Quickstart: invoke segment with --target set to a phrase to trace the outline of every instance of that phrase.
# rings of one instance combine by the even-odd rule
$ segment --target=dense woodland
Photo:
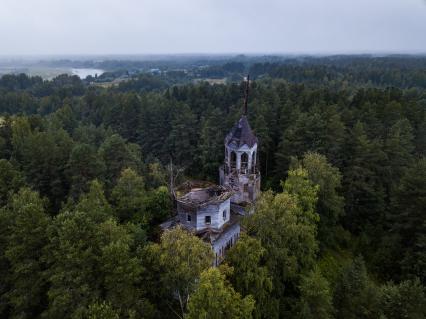
[[[179,228],[161,234],[159,224],[172,216],[174,207],[169,190],[169,178],[178,176],[176,182],[189,178],[218,181],[218,168],[224,157],[223,138],[241,114],[243,83],[230,81],[225,85],[193,84],[162,76],[144,75],[111,88],[94,87],[79,78],[62,75],[50,81],[24,75],[5,75],[0,80],[0,303],[0,318],[319,318],[426,318],[426,58],[416,57],[342,57],[288,61],[290,62],[214,65],[236,79],[249,70],[255,79],[250,86],[249,121],[260,141],[259,145],[263,195],[256,204],[256,213],[242,220],[246,232],[231,250],[219,268],[211,268],[212,253],[209,245]]]

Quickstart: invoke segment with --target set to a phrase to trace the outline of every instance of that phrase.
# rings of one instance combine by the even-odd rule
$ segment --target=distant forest
[[[284,59],[239,57],[216,62],[190,73],[169,70],[160,74],[139,73],[129,80],[110,87],[94,86],[90,78],[81,80],[76,76],[61,75],[49,81],[23,74],[2,76],[0,82],[0,318],[213,318],[334,318],[338,319],[375,318],[426,318],[426,56],[372,56],[296,57]],[[176,184],[188,178],[218,181],[218,169],[224,159],[224,137],[242,113],[244,83],[240,81],[249,72],[251,79],[248,114],[249,122],[258,138],[263,195],[256,204],[256,213],[243,219],[244,235],[229,251],[224,263],[219,268],[211,268],[212,253],[209,245],[179,228],[162,234],[158,225],[172,216],[174,209],[169,190],[169,178],[179,172]],[[205,78],[226,78],[225,84],[210,84],[199,80]],[[117,61],[109,68],[126,69],[126,62]]]

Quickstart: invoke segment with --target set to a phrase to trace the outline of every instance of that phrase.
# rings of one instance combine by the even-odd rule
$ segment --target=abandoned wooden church
[[[177,216],[161,225],[164,230],[180,225],[211,244],[215,255],[214,265],[220,264],[224,257],[227,250],[236,243],[240,234],[240,218],[248,213],[260,192],[260,173],[258,169],[258,140],[252,131],[247,119],[247,99],[249,82],[247,80],[244,104],[244,113],[225,138],[225,158],[224,163],[219,169],[220,185],[215,185],[210,183],[189,181],[176,188]]]

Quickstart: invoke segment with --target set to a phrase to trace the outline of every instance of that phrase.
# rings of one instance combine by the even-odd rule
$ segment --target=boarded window
[[[211,224],[211,216],[205,216],[205,224]]]

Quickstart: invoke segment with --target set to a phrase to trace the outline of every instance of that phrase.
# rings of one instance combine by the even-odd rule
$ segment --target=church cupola
[[[235,193],[231,201],[235,203],[252,202],[256,199],[257,195],[260,191],[260,174],[257,169],[257,154],[258,140],[251,129],[247,117],[248,92],[249,88],[249,77],[247,77],[244,104],[244,110],[243,114],[239,120],[234,126],[225,138],[225,163],[220,169],[220,181],[221,185],[231,186]]]
[[[240,172],[246,174],[246,173],[255,172],[257,162],[256,158],[257,152],[257,146],[258,142],[257,138],[253,133],[248,122],[246,115],[243,115],[228,134],[225,139],[225,163],[227,166],[227,170],[230,171],[235,169]]]

